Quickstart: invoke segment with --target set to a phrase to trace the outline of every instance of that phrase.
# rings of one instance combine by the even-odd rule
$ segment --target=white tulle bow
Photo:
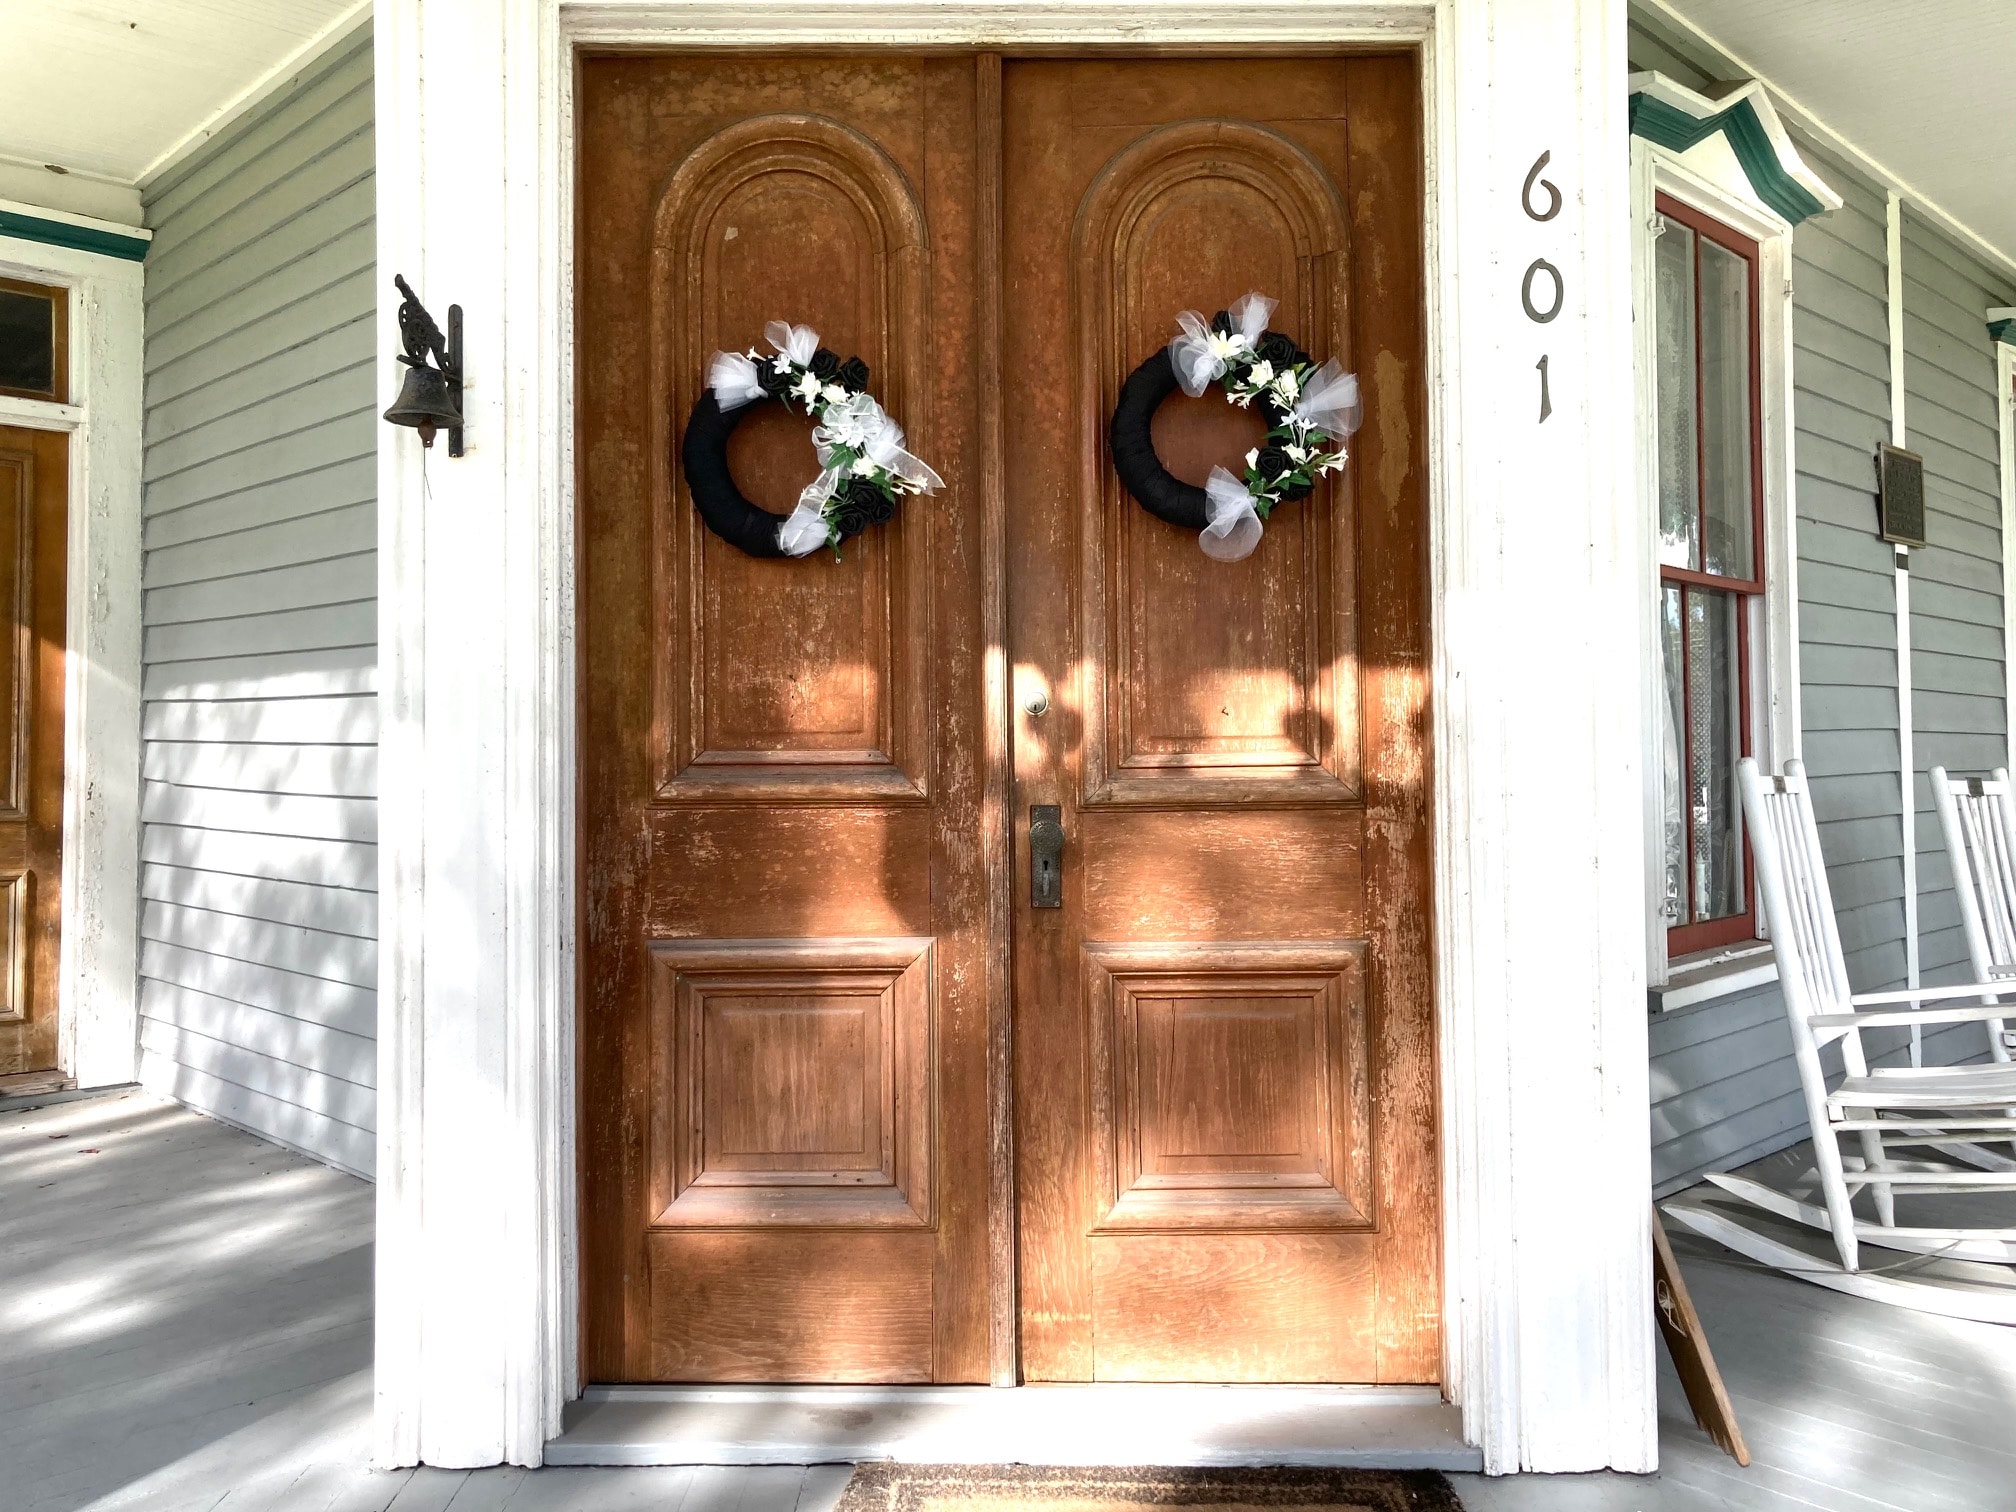
[[[1343,438],[1355,433],[1362,423],[1362,409],[1359,387],[1355,374],[1345,373],[1336,359],[1331,359],[1305,381],[1300,396],[1289,412],[1290,423],[1301,430],[1319,429],[1335,437]]]
[[[813,440],[822,464],[829,464],[836,450],[844,448],[857,454],[865,463],[886,469],[912,491],[935,492],[943,482],[933,469],[904,448],[904,432],[871,395],[858,393],[826,407],[820,424],[813,430]]]
[[[763,390],[757,381],[756,361],[744,353],[718,351],[712,356],[707,373],[707,386],[714,392],[720,411],[728,412],[763,397]]]
[[[828,468],[803,489],[791,514],[784,519],[778,530],[779,547],[788,555],[801,556],[809,554],[828,542],[828,527],[822,511],[838,484],[840,475],[836,469]]]
[[[1230,356],[1255,349],[1267,328],[1267,322],[1278,302],[1256,291],[1244,295],[1227,310],[1233,329],[1229,336],[1215,331],[1199,312],[1187,310],[1176,316],[1181,333],[1170,342],[1169,351],[1180,386],[1192,397],[1200,396],[1208,385],[1226,373]]]
[[[1263,530],[1253,495],[1230,473],[1221,466],[1213,468],[1205,486],[1207,526],[1200,535],[1200,546],[1207,556],[1220,561],[1237,561],[1250,555],[1259,543]]]
[[[776,348],[776,357],[770,358],[770,365],[780,373],[784,370],[784,358],[798,367],[809,367],[818,353],[818,333],[806,325],[793,325],[788,321],[771,321],[762,331],[762,338]]]

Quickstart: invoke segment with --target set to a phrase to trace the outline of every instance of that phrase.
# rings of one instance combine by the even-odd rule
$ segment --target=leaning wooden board
[[[1697,1425],[1718,1445],[1746,1467],[1751,1458],[1700,1321],[1691,1300],[1656,1206],[1652,1212],[1655,1312],[1658,1326],[1681,1380]]]

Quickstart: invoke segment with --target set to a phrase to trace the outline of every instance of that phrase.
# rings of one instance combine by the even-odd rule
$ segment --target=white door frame
[[[0,397],[0,425],[68,433],[68,525],[61,929],[58,977],[59,1067],[82,1087],[132,1082],[136,1075],[141,653],[143,267],[139,260],[18,236],[0,235],[0,275],[68,289],[70,371],[67,404]],[[6,207],[63,235],[66,229],[144,243],[149,232],[48,209],[10,204]]]
[[[577,1382],[574,1164],[575,782],[571,89],[578,46],[991,46],[1350,41],[1422,48],[1426,111],[1434,824],[1444,1209],[1445,1386],[1491,1470],[1651,1469],[1655,1461],[1638,699],[1639,536],[1633,500],[1631,294],[1624,0],[867,0],[820,8],[785,0],[381,0],[376,13],[379,267],[409,277],[437,312],[459,301],[467,318],[469,456],[455,462],[388,431],[380,448],[382,709],[377,1454],[387,1464],[537,1463]],[[393,299],[381,301],[381,387],[395,386]],[[1538,418],[1543,356],[1553,412]]]

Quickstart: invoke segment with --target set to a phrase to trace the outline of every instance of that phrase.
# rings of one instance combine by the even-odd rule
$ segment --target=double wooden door
[[[1412,57],[1052,59],[770,55],[591,59],[581,78],[578,319],[583,913],[580,1129],[585,1373],[594,1380],[986,1381],[990,1380],[1425,1381],[1439,1373],[1439,1298],[1427,801],[1418,90]],[[1129,501],[1107,462],[1104,427],[1121,380],[1173,335],[1178,310],[1213,311],[1253,287],[1282,301],[1273,324],[1360,374],[1368,418],[1346,474],[1275,515],[1251,559],[1222,565]],[[675,461],[712,350],[751,347],[774,319],[811,323],[834,352],[868,362],[872,388],[947,484],[831,557],[748,559],[701,527]],[[803,420],[765,404],[736,430],[729,454],[741,490],[781,514],[816,468]],[[1216,395],[1165,404],[1155,428],[1164,461],[1194,482],[1256,443],[1260,424]],[[1032,907],[1027,836],[1036,805],[1063,824],[1062,907]]]

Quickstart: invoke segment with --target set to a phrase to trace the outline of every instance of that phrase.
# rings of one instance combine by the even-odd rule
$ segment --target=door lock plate
[[[1030,907],[1040,909],[1061,908],[1063,904],[1061,859],[1066,836],[1061,821],[1061,807],[1056,805],[1031,805],[1028,837],[1031,874]]]

